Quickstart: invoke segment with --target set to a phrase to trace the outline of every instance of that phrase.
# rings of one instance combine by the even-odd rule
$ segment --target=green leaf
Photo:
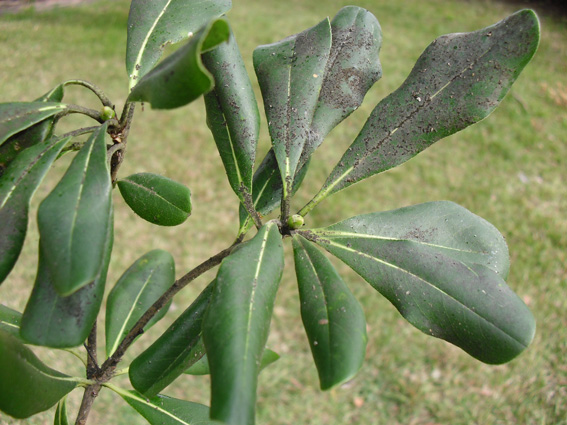
[[[216,81],[215,88],[204,97],[207,114],[207,124],[211,130],[226,171],[231,187],[243,203],[249,202],[252,186],[253,170],[260,123],[258,108],[254,92],[235,38],[231,31],[229,41],[204,54],[202,58],[204,64]]]
[[[51,137],[53,131],[55,116],[52,116],[10,137],[5,143],[0,146],[0,177],[4,174],[5,170],[18,154],[27,148],[42,142]],[[58,86],[36,100],[35,102],[61,102],[63,97],[63,85]]]
[[[397,166],[410,159],[437,141],[487,117],[498,105],[535,52],[539,41],[539,23],[533,11],[522,10],[494,25],[475,32],[445,35],[434,41],[419,58],[413,70],[401,87],[378,104],[358,136],[331,173],[317,198],[321,199],[365,178]]]
[[[77,380],[54,370],[48,367],[37,358],[30,349],[25,346],[16,338],[0,330],[0,410],[9,415],[19,419],[27,418],[37,413],[48,409],[54,405],[63,397],[77,386]]]
[[[154,109],[171,109],[186,105],[203,94],[209,92],[214,87],[214,81],[211,75],[203,65],[201,59],[201,54],[228,40],[230,33],[230,29],[227,22],[222,18],[209,23],[198,31],[186,44],[161,62],[144,76],[133,88],[127,100],[129,102],[149,102]]]
[[[138,173],[127,177],[118,181],[118,187],[123,197],[126,202],[134,212],[144,219],[154,224],[165,226],[173,226],[181,224],[190,216],[192,207],[190,198],[191,194],[189,189],[182,184],[160,175],[149,173]]]
[[[66,109],[66,105],[55,102],[47,102],[38,101],[34,102],[24,102],[0,103],[0,145],[4,144],[10,137],[48,118],[61,112]]]
[[[38,212],[38,222],[41,246],[54,288],[61,296],[67,296],[97,279],[101,272],[105,255],[105,244],[112,205],[111,192],[112,188],[107,161],[105,138],[107,123],[95,131],[74,159],[60,182],[40,205]]]
[[[109,222],[105,244],[105,256],[101,272],[95,280],[68,296],[61,296],[55,289],[46,265],[40,242],[40,249],[38,271],[34,287],[23,314],[20,335],[28,343],[56,348],[65,348],[79,346],[85,342],[97,318],[103,298],[107,274],[113,243],[113,216],[112,213],[109,217]]]
[[[210,374],[208,359],[207,355],[205,354],[201,358],[187,369],[183,373],[190,375],[206,375]],[[263,352],[261,361],[259,367],[259,372],[265,368],[279,359],[280,357],[277,353],[267,348],[265,348]]]
[[[367,340],[365,318],[362,308],[343,281],[329,260],[311,243],[299,235],[294,235],[292,239],[300,299],[302,320],[309,340],[311,349],[319,375],[321,389],[325,390],[349,380],[358,372],[364,360]]]
[[[65,396],[57,405],[57,406],[54,418],[54,425],[69,425],[67,413],[66,401],[67,399]]]
[[[469,212],[450,203],[430,203],[388,212],[363,215],[349,219],[326,228],[297,232],[319,244],[350,266],[391,302],[409,322],[425,333],[449,341],[485,363],[496,364],[507,362],[522,352],[532,341],[535,330],[534,318],[524,303],[506,284],[503,278],[508,268],[504,242],[493,226]]]
[[[311,124],[323,82],[323,78],[330,52],[332,40],[330,21],[326,19],[314,27],[276,43],[256,48],[253,54],[254,65],[262,93],[272,143],[282,179],[285,183],[284,194],[287,198],[290,193],[302,150],[310,135]]]
[[[254,238],[242,245],[223,261],[218,272],[214,289],[203,323],[203,338],[208,356],[211,375],[211,419],[219,420],[229,424],[245,425],[254,423],[258,368],[267,339],[275,297],[282,274],[284,261],[282,239],[277,225],[273,222],[269,222],[258,231]]]
[[[203,315],[208,305],[215,281],[212,281],[199,296],[169,328],[147,349],[132,362],[129,368],[129,376],[133,387],[145,396],[150,397],[154,396],[170,384],[188,368],[202,357],[205,351],[201,339]]]
[[[311,125],[311,132],[301,155],[299,166],[305,163],[330,131],[361,105],[365,95],[370,88],[382,75],[382,68],[379,60],[379,56],[382,40],[381,28],[375,16],[367,10],[354,6],[346,6],[339,11],[331,23],[332,35],[332,45],[328,62],[325,71],[323,83]]]
[[[130,81],[130,87],[134,86],[138,80],[151,70],[161,57],[164,46],[170,43],[176,43],[190,37],[211,20],[220,16],[230,10],[232,5],[230,0],[132,0],[128,20],[128,31],[126,61],[126,66]]]
[[[0,303],[0,330],[10,334],[15,337],[19,337],[19,333],[22,314],[17,311],[5,306]]]
[[[59,140],[47,140],[25,150],[11,163],[4,175],[0,177],[0,283],[4,281],[12,269],[18,258],[24,242],[27,230],[30,200],[52,164],[70,138]]]
[[[125,337],[148,308],[152,306],[160,297],[175,281],[175,266],[173,258],[168,252],[157,249],[149,252],[140,258],[125,271],[108,296],[106,310],[106,351],[108,358],[112,355],[118,346],[121,340]],[[163,307],[145,328],[147,330],[165,315],[168,308]]]

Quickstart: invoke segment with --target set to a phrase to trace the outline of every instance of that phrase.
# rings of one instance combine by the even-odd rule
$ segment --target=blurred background
[[[315,155],[304,183],[292,203],[297,211],[316,193],[379,100],[397,88],[408,75],[420,53],[440,34],[477,30],[493,24],[524,6],[535,7],[542,24],[542,38],[539,50],[499,108],[484,121],[439,142],[404,165],[353,186],[327,199],[305,219],[308,227],[325,226],[354,215],[398,208],[427,201],[452,200],[493,223],[507,239],[512,260],[508,283],[531,308],[539,325],[533,344],[518,358],[503,366],[485,366],[449,344],[424,335],[403,320],[397,311],[364,281],[338,261],[332,260],[365,309],[369,338],[366,362],[356,378],[340,387],[322,393],[301,322],[290,245],[285,243],[287,268],[278,294],[268,345],[282,357],[259,376],[258,423],[274,425],[309,424],[467,425],[472,424],[567,425],[567,22],[562,1],[520,3],[476,0],[395,1],[353,0],[241,0],[228,14],[258,96],[260,111],[263,106],[251,63],[252,51],[257,45],[271,43],[315,25],[349,3],[367,8],[379,19],[383,33],[382,62],[383,76],[369,92],[362,107],[333,131]],[[238,226],[238,201],[228,184],[212,138],[206,125],[202,99],[173,112],[153,111],[147,106],[137,108],[121,176],[144,171],[163,174],[188,186],[192,190],[193,216],[179,228],[158,228],[134,216],[115,191],[115,242],[107,291],[131,263],[151,249],[162,248],[174,254],[178,277],[233,242]],[[0,0],[0,102],[32,100],[66,79],[81,78],[99,85],[121,110],[128,88],[124,61],[128,0],[66,1],[34,1]],[[38,240],[36,225],[33,219],[21,259],[0,290],[0,302],[22,312],[34,281]],[[142,424],[146,421],[109,391],[103,391],[95,404],[89,424]],[[177,317],[215,274],[210,272],[183,290],[176,298],[167,317],[137,341],[126,360],[131,360]],[[184,376],[163,392],[168,395],[208,404],[209,378]],[[33,348],[48,365],[70,374],[82,374],[79,361],[67,353]],[[37,205],[59,179],[69,158],[62,158],[35,195],[30,217],[34,218]],[[65,101],[99,109],[95,96],[80,87],[68,87]],[[19,423],[0,413],[0,424],[53,424],[53,410]],[[257,159],[262,160],[270,145],[266,124],[263,120]],[[62,123],[59,133],[91,123],[73,116]],[[70,415],[74,416],[83,391],[74,391],[70,397]],[[99,322],[100,338],[103,342],[103,313]],[[117,383],[129,387],[127,378],[117,378]]]

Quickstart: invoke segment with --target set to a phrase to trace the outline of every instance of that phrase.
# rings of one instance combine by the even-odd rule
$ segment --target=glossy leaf
[[[190,37],[211,20],[220,16],[230,10],[232,5],[230,0],[132,0],[128,20],[128,31],[126,61],[126,66],[130,81],[130,87],[134,86],[138,80],[151,70],[161,57],[164,46],[170,43],[176,43]]]
[[[201,358],[205,352],[201,338],[202,332],[202,319],[210,298],[215,281],[212,281],[199,296],[171,326],[147,349],[132,362],[129,368],[129,377],[134,388],[147,397],[153,397],[171,383],[189,367]]]
[[[310,343],[310,347],[318,370],[321,389],[325,390],[349,380],[358,372],[364,360],[367,340],[364,312],[329,260],[311,243],[299,235],[294,235],[292,240],[294,252],[295,266],[299,290],[302,320]]]
[[[19,337],[19,333],[22,314],[17,311],[10,308],[1,304],[0,305],[0,330],[10,334],[15,337]]]
[[[24,242],[27,231],[29,206],[31,198],[59,153],[70,139],[66,138],[61,140],[47,140],[25,150],[10,164],[4,175],[0,177],[0,283],[4,281],[12,269],[18,258]]]
[[[332,45],[328,62],[325,71],[323,83],[311,125],[311,131],[300,158],[299,166],[304,164],[330,131],[360,106],[366,93],[382,75],[382,68],[379,60],[379,56],[382,40],[381,28],[375,16],[367,10],[354,6],[346,6],[340,10],[331,22],[332,36]]]
[[[358,136],[331,173],[324,185],[319,198],[329,195],[363,179],[402,164],[437,141],[487,117],[498,105],[520,73],[535,53],[539,40],[539,23],[533,11],[522,10],[494,25],[475,32],[445,35],[434,41],[421,55],[411,73],[401,87],[378,104]]]
[[[201,358],[187,369],[183,373],[190,375],[206,375],[210,374],[209,364],[208,363],[208,358],[205,353]],[[280,357],[277,353],[267,348],[265,348],[263,352],[261,361],[259,367],[259,371],[261,371],[268,366],[273,363],[277,361]]]
[[[173,226],[181,224],[190,216],[192,207],[190,198],[191,194],[189,189],[182,184],[160,175],[149,173],[139,173],[127,177],[118,181],[118,186],[121,194],[126,202],[134,212],[144,219],[154,224],[165,226]]]
[[[301,153],[307,140],[311,137],[310,132],[313,117],[323,82],[323,78],[330,52],[332,40],[330,21],[326,19],[319,24],[305,31],[273,44],[261,46],[255,49],[253,56],[254,65],[262,93],[272,143],[282,179],[285,183],[284,194],[291,194],[291,189]]]
[[[351,218],[324,229],[298,232],[320,245],[351,267],[389,300],[409,322],[425,333],[451,342],[485,363],[498,364],[509,361],[523,351],[533,339],[535,328],[534,318],[524,303],[506,284],[503,278],[507,269],[502,238],[490,224],[457,206],[449,203],[430,203],[388,212],[369,214]],[[447,210],[447,215],[442,214],[444,206]],[[407,223],[405,230],[401,223]]]
[[[258,368],[267,339],[275,297],[283,269],[283,252],[282,239],[277,225],[273,222],[269,222],[258,231],[254,238],[242,245],[223,261],[218,272],[210,303],[203,322],[203,338],[208,356],[211,375],[211,419],[222,421],[228,424],[248,425],[254,423]]]
[[[152,306],[157,300],[175,281],[175,266],[173,258],[168,252],[157,249],[149,252],[140,258],[125,271],[108,296],[106,310],[106,350],[108,358],[112,355],[118,346],[121,340],[125,337],[148,308]],[[157,314],[152,324],[163,317],[167,313],[167,308],[162,308]]]
[[[16,338],[0,330],[0,410],[5,413],[18,419],[27,418],[37,413],[48,409],[54,405],[63,397],[77,386],[76,379],[67,376],[48,367],[39,360],[30,349],[25,346]]]
[[[57,405],[57,406],[54,418],[54,425],[69,425],[67,413],[66,401],[66,397],[64,397]]]
[[[53,286],[60,295],[67,296],[97,279],[101,272],[105,256],[105,245],[112,205],[111,192],[112,188],[107,161],[105,137],[107,123],[95,131],[74,159],[60,182],[40,205],[38,212],[38,222],[41,248],[43,252],[45,263],[50,274]]]
[[[253,170],[260,123],[258,108],[253,89],[237,44],[232,32],[229,41],[204,54],[202,58],[204,64],[216,81],[215,88],[204,97],[207,114],[207,123],[212,133],[225,168],[231,187],[244,204],[251,199]]]
[[[42,142],[51,137],[53,131],[55,116],[52,116],[10,137],[5,143],[0,146],[0,177],[4,174],[5,170],[18,154],[27,148]],[[63,98],[63,86],[59,85],[39,98],[34,102],[61,102]]]
[[[25,341],[32,344],[57,348],[65,348],[79,346],[85,342],[95,322],[103,300],[107,274],[113,243],[113,223],[111,214],[109,218],[109,222],[105,244],[105,257],[101,272],[95,280],[68,296],[61,296],[55,289],[46,265],[40,242],[40,251],[37,275],[33,290],[25,309],[22,319],[20,335]]]
[[[4,144],[10,137],[44,120],[65,110],[67,105],[55,102],[47,102],[37,101],[35,102],[24,102],[0,103],[0,145]]]
[[[222,18],[209,23],[194,34],[186,44],[161,62],[154,68],[142,77],[133,88],[128,98],[128,102],[149,102],[154,109],[171,109],[183,106],[196,99],[203,94],[208,92],[214,87],[214,81],[211,75],[202,64],[201,55],[219,44],[228,40],[230,33],[228,23]]]

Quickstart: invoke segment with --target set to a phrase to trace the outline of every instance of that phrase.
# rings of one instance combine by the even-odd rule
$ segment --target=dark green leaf
[[[151,70],[161,57],[164,46],[170,43],[176,43],[190,37],[211,20],[220,16],[230,10],[232,5],[230,0],[132,0],[128,20],[128,33],[126,59],[126,66],[130,81],[130,87],[134,86],[138,80]]]
[[[105,256],[101,272],[97,279],[78,290],[74,293],[65,297],[58,294],[53,285],[50,274],[45,263],[40,242],[40,252],[38,270],[33,290],[23,315],[20,333],[22,339],[32,344],[57,348],[65,348],[79,346],[85,342],[96,320],[103,299],[107,273],[113,244],[113,221],[112,213],[109,217],[109,222],[105,244]]]
[[[506,284],[503,278],[508,268],[503,239],[489,223],[450,203],[431,203],[384,213],[377,213],[354,217],[324,229],[298,232],[316,242],[345,262],[388,299],[408,321],[425,333],[449,341],[483,362],[497,364],[511,360],[529,345],[534,336],[535,324],[532,314],[522,301]],[[433,221],[426,225],[428,216]],[[447,215],[442,212],[446,207]]]
[[[107,123],[95,131],[74,159],[61,181],[41,204],[38,211],[38,222],[41,246],[47,268],[51,276],[53,286],[60,295],[67,296],[97,279],[101,272],[105,256],[105,245],[112,205],[111,192],[112,188],[107,161],[105,138]]]
[[[203,322],[203,338],[208,355],[211,374],[211,418],[229,424],[248,425],[254,423],[257,380],[260,362],[267,339],[275,297],[283,269],[283,250],[282,239],[277,225],[273,222],[269,222],[258,231],[254,238],[242,245],[223,261],[218,272],[210,303]]]
[[[61,112],[66,109],[66,105],[55,102],[49,102],[38,101],[34,102],[24,102],[0,103],[0,146],[12,136],[48,118]]]
[[[356,139],[327,179],[318,198],[323,198],[365,178],[392,168],[408,160],[437,141],[485,118],[496,108],[520,73],[535,53],[539,40],[539,23],[533,11],[523,10],[490,27],[475,32],[445,35],[434,41],[419,58],[412,72],[400,88],[379,103]]]
[[[181,224],[190,216],[192,207],[190,198],[191,194],[189,189],[182,184],[160,175],[149,173],[140,173],[129,176],[124,179],[118,181],[118,186],[121,194],[126,202],[134,212],[144,219],[154,224],[165,226],[173,226]]]
[[[208,92],[214,87],[214,81],[211,75],[201,63],[201,54],[228,40],[230,32],[228,24],[223,18],[209,23],[198,31],[186,44],[164,60],[140,79],[129,94],[128,101],[133,102],[137,101],[150,103],[153,109],[171,109],[179,107],[191,102],[203,94]]]
[[[0,177],[0,283],[5,279],[12,269],[18,258],[27,232],[28,215],[30,200],[45,175],[61,150],[70,139],[66,138],[61,140],[48,140],[27,149],[19,155],[10,165],[4,175]]]
[[[208,375],[210,372],[207,355],[205,354],[196,362],[183,372],[186,374],[193,375]],[[267,348],[265,348],[263,352],[261,361],[259,367],[259,371],[261,371],[265,368],[279,359],[280,357],[277,353]]]
[[[106,351],[108,358],[112,355],[118,346],[121,340],[125,337],[148,308],[152,306],[157,300],[175,281],[175,266],[173,258],[168,252],[157,249],[147,253],[129,267],[116,284],[108,296],[106,310]],[[151,323],[146,326],[146,330],[163,317],[168,309],[164,307],[159,312]]]
[[[37,413],[48,409],[54,405],[63,397],[77,386],[77,380],[54,370],[43,364],[33,353],[30,349],[25,346],[16,338],[0,330],[0,410],[9,415],[19,419],[29,417]]]
[[[253,89],[237,44],[232,32],[229,41],[204,54],[202,58],[204,64],[214,77],[216,83],[214,89],[204,97],[207,114],[207,123],[212,133],[222,160],[231,186],[243,203],[249,202],[252,186],[253,170],[260,123],[258,108]]]
[[[17,311],[5,306],[0,303],[0,331],[3,331],[12,335],[12,336],[19,337],[19,333],[22,314]]]
[[[66,397],[64,397],[57,405],[57,406],[54,419],[54,425],[69,425],[67,413],[66,402]]]
[[[330,131],[360,106],[366,93],[370,88],[382,75],[382,70],[379,58],[382,38],[380,25],[374,15],[367,10],[354,6],[346,6],[339,11],[331,23],[332,35],[332,45],[324,76],[324,80],[311,126],[311,134],[303,149],[299,165],[304,164]]]
[[[255,69],[263,96],[268,125],[282,180],[285,182],[284,195],[289,197],[301,153],[306,142],[311,137],[310,132],[314,112],[316,108],[332,43],[330,21],[326,19],[314,27],[276,43],[256,48],[253,55]]]
[[[129,377],[134,388],[148,397],[152,397],[169,385],[190,366],[201,358],[204,353],[201,337],[201,326],[204,313],[208,305],[215,281],[212,281],[199,296],[171,326],[145,351],[132,362],[129,369]]]
[[[321,389],[325,390],[349,380],[358,372],[364,360],[367,340],[365,318],[362,308],[336,271],[332,264],[316,247],[299,235],[293,235],[293,245],[296,271],[299,289],[302,319],[310,344],[311,349],[319,375]]]

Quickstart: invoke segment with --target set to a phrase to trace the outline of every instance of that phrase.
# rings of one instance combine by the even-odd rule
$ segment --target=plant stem
[[[75,79],[65,81],[62,85],[64,86],[73,85],[77,85],[82,86],[92,91],[100,100],[103,105],[113,108],[113,104],[102,90],[97,86],[87,81]]]
[[[90,385],[86,387],[83,396],[77,417],[74,425],[85,425],[86,423],[93,404],[100,391],[102,384],[96,383],[97,384]]]
[[[131,103],[125,103],[122,114],[119,122],[118,131],[111,134],[115,146],[120,144],[120,148],[115,148],[115,149],[110,159],[111,179],[113,185],[116,183],[119,169],[124,159],[126,148],[127,140],[129,132],[135,109],[135,104]]]

